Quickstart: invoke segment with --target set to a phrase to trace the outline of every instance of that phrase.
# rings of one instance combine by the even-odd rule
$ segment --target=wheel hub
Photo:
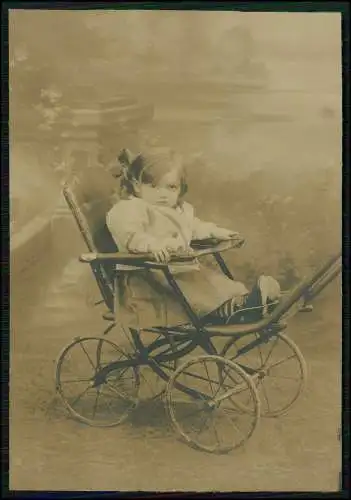
[[[98,387],[104,383],[104,381],[100,379],[95,379],[94,377],[94,379],[90,381],[89,385],[93,388],[97,388]]]
[[[212,411],[219,408],[220,404],[220,401],[212,401],[214,400],[206,402],[205,410]]]
[[[262,369],[257,372],[258,376],[258,380],[262,380],[268,373],[268,370],[266,369]]]

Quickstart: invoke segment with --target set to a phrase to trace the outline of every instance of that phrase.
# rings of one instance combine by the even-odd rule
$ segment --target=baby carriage
[[[253,433],[261,416],[276,417],[287,412],[299,397],[306,379],[306,363],[298,347],[284,332],[290,317],[297,312],[312,310],[311,301],[341,272],[341,254],[334,255],[318,270],[285,294],[273,311],[258,321],[242,324],[210,324],[197,316],[183,294],[167,264],[155,262],[150,254],[127,254],[119,252],[106,225],[106,214],[114,202],[113,180],[108,173],[101,171],[97,173],[91,170],[89,174],[66,183],[63,193],[78,226],[89,252],[80,256],[80,261],[90,266],[104,302],[109,312],[103,315],[108,324],[102,335],[78,337],[63,349],[56,366],[56,390],[63,404],[71,416],[88,425],[100,427],[111,427],[124,422],[140,402],[141,368],[147,366],[164,382],[162,397],[173,428],[183,441],[199,450],[215,453],[226,453],[245,443]],[[123,279],[130,269],[161,269],[185,310],[189,319],[188,323],[170,327],[125,328],[119,314],[120,297],[123,292]],[[229,278],[233,277],[222,256],[223,252],[240,247],[244,241],[237,239],[228,242],[192,241],[193,254],[177,254],[172,257],[171,264],[212,256],[221,269]]]

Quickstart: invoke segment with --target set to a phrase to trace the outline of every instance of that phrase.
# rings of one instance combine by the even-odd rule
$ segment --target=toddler
[[[191,241],[212,238],[223,241],[239,236],[237,232],[219,227],[214,223],[203,221],[196,217],[193,206],[183,199],[188,190],[185,171],[181,157],[168,148],[157,147],[152,149],[146,154],[133,155],[129,150],[122,150],[119,156],[122,172],[119,176],[120,180],[121,198],[107,215],[107,225],[120,251],[135,253],[151,252],[158,262],[168,262],[172,253],[191,251]],[[260,318],[280,296],[280,287],[277,281],[269,276],[261,276],[250,293],[244,284],[228,278],[219,270],[215,270],[195,260],[190,263],[170,263],[169,267],[179,287],[197,316],[208,322],[225,322],[250,321]],[[190,321],[177,296],[163,274],[162,270],[144,270],[129,273],[129,304],[145,328],[147,323],[151,326],[170,326]],[[250,316],[243,312],[251,307]]]

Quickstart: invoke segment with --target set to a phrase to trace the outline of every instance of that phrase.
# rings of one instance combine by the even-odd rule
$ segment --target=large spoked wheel
[[[261,402],[261,416],[276,417],[287,412],[299,397],[305,385],[307,370],[305,361],[298,347],[292,340],[282,333],[277,333],[273,336],[265,338],[257,332],[237,339],[231,339],[224,348],[220,355],[236,363],[251,375],[256,384]],[[256,341],[256,345],[249,349],[249,344]]]
[[[188,444],[197,449],[213,453],[227,453],[245,443],[252,434],[258,422],[260,413],[260,405],[256,388],[250,377],[239,367],[234,363],[219,356],[206,355],[190,359],[178,368],[168,382],[166,396],[166,407],[173,426],[178,435]]]
[[[89,337],[76,339],[64,349],[59,358],[56,369],[56,389],[65,407],[73,417],[86,424],[98,427],[110,427],[120,424],[127,418],[129,414],[138,404],[138,393],[140,383],[138,369],[134,366],[132,358],[113,342],[104,338],[96,337]],[[97,375],[101,369],[116,361],[116,367],[105,376],[102,380],[98,380]]]

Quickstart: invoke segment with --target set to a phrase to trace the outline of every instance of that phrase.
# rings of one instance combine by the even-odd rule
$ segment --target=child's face
[[[179,175],[176,170],[172,170],[161,177],[157,183],[149,184],[143,184],[139,183],[136,189],[138,196],[151,204],[160,206],[175,207],[177,204],[181,189]]]

